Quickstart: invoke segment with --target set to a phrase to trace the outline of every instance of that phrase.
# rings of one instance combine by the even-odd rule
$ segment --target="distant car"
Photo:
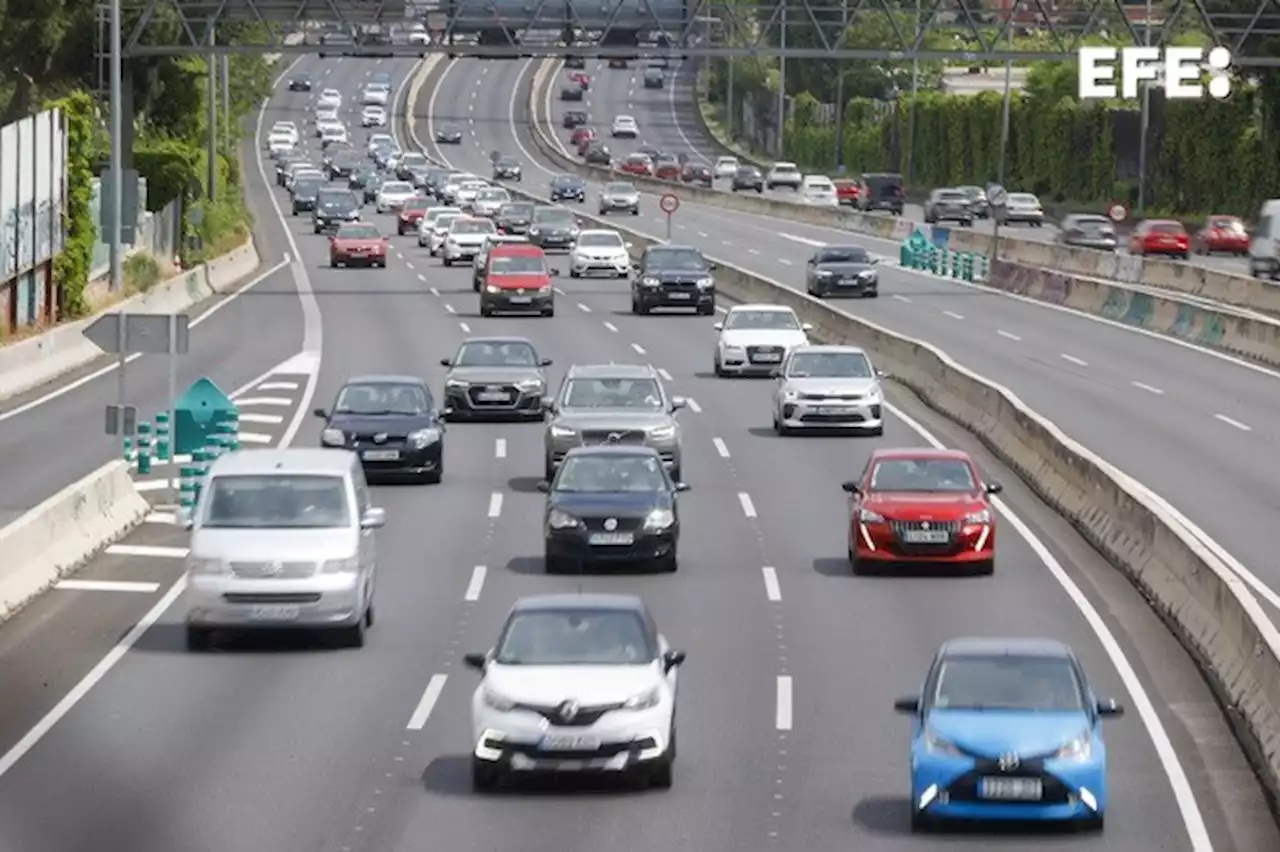
[[[534,213],[535,205],[531,202],[512,202],[502,206],[494,218],[498,233],[509,235],[525,235],[529,228]]]
[[[924,206],[924,222],[932,224],[949,221],[956,222],[966,227],[973,225],[974,213],[969,204],[968,197],[964,192],[956,188],[939,188],[931,192]]]
[[[300,212],[309,212],[315,209],[319,193],[325,183],[319,174],[314,178],[302,179],[295,182],[292,187],[292,213],[297,216]]]
[[[406,200],[403,204],[397,217],[397,235],[402,236],[417,232],[419,224],[430,207],[430,199],[424,196],[417,195]]]
[[[1135,228],[1130,237],[1130,253],[1137,256],[1162,255],[1179,258],[1185,260],[1190,258],[1190,237],[1182,224],[1175,220],[1144,220]]]
[[[589,165],[608,166],[612,165],[613,159],[610,150],[607,146],[593,142],[588,145],[584,158],[585,163]]]
[[[617,231],[601,229],[581,230],[570,254],[570,278],[580,278],[601,274],[611,278],[628,279],[631,270],[630,243],[625,242]]]
[[[795,191],[799,191],[803,184],[803,176],[795,163],[787,162],[778,162],[770,168],[765,178],[765,187],[770,190],[785,188]]]
[[[496,234],[496,228],[490,220],[476,217],[463,216],[453,220],[445,237],[441,254],[443,266],[448,267],[458,263],[472,260],[490,236]]]
[[[580,231],[580,227],[576,216],[566,208],[558,206],[541,206],[535,208],[528,234],[532,244],[544,249],[570,250],[575,242]]]
[[[570,135],[570,144],[580,148],[584,143],[588,143],[595,140],[597,136],[596,132],[592,129],[584,126],[577,126]]]
[[[982,187],[974,185],[956,187],[966,194],[970,207],[976,218],[985,220],[991,217],[991,207],[985,191]]]
[[[387,115],[385,107],[375,106],[367,106],[362,110],[361,119],[361,124],[363,128],[384,127],[387,123]]]
[[[998,482],[984,482],[973,460],[963,451],[914,447],[873,450],[859,479],[843,483],[842,488],[849,496],[849,519],[846,530],[850,567],[857,575],[916,567],[947,568],[986,576],[994,572],[997,545],[996,516],[989,497],[1003,490]],[[882,402],[866,398],[864,426],[880,420]]]
[[[674,181],[679,180],[681,169],[681,163],[674,157],[668,156],[657,161],[654,165],[654,177],[660,180],[665,180]]]
[[[361,103],[365,105],[375,105],[386,106],[388,102],[390,93],[388,88],[376,85],[368,87],[362,92]]]
[[[477,337],[465,339],[452,357],[441,360],[441,366],[446,367],[444,401],[451,421],[518,418],[542,421],[544,417],[543,398],[547,392],[547,380],[545,368],[552,365],[552,359],[540,357],[532,342],[523,337]]]
[[[895,700],[895,711],[913,718],[909,757],[911,831],[923,831],[952,820],[967,823],[1061,823],[1102,832],[1108,807],[1107,751],[1102,723],[1124,713],[1115,699],[1098,699],[1071,648],[1058,640],[1033,638],[961,638],[945,642],[934,655],[919,694]]]
[[[765,185],[764,177],[759,169],[753,166],[740,166],[731,179],[731,191],[734,192],[755,190],[758,194],[763,192]]]
[[[294,75],[289,82],[289,91],[309,92],[313,90],[313,81],[310,75],[305,73]]]
[[[639,133],[638,125],[635,118],[629,115],[619,115],[612,121],[611,133],[614,138],[636,138]]]
[[[793,309],[787,306],[770,304],[741,304],[735,306],[727,313],[723,322],[717,322],[714,327],[718,333],[713,356],[715,375],[719,377],[738,375],[771,375],[778,371],[791,349],[809,344],[808,333],[813,326],[801,322]]]
[[[870,257],[866,250],[858,246],[826,246],[816,250],[807,265],[806,288],[809,295],[819,298],[841,295],[874,298],[878,297],[878,261]]]
[[[723,179],[732,178],[737,172],[741,165],[737,157],[729,156],[722,156],[717,159],[713,167],[714,175],[716,179]]]
[[[1033,227],[1042,227],[1044,223],[1044,214],[1041,203],[1038,197],[1029,193],[1009,193],[1004,204],[996,208],[993,216],[1001,226],[1017,223],[1027,224]]]
[[[330,266],[335,267],[354,266],[359,265],[386,268],[389,241],[379,233],[377,228],[374,224],[356,222],[341,225],[330,239],[329,254]]]
[[[589,120],[589,116],[585,111],[579,110],[570,110],[566,111],[562,119],[562,127],[566,129],[571,129],[576,128],[584,124]]]
[[[809,205],[823,207],[838,207],[838,201],[835,186],[828,177],[818,175],[807,175],[803,179],[800,191],[802,202]]]
[[[665,79],[661,69],[652,66],[645,69],[643,76],[643,87],[647,89],[663,89]]]
[[[519,160],[512,157],[501,157],[493,164],[493,180],[513,180],[517,182],[522,181],[522,166]]]
[[[1250,238],[1242,220],[1236,216],[1214,215],[1209,217],[1204,227],[1197,232],[1192,242],[1195,253],[1210,255],[1220,253],[1244,257],[1249,254]]]
[[[880,373],[874,369],[865,351],[855,345],[807,345],[793,347],[781,367],[773,401],[773,423],[775,432],[781,436],[807,430],[844,431],[867,435],[881,435],[883,430],[883,392],[880,385]]]
[[[352,190],[328,185],[319,191],[313,213],[313,231],[317,234],[336,232],[342,225],[361,220],[361,201]]]
[[[628,213],[634,216],[639,216],[640,195],[635,186],[629,183],[613,182],[604,185],[600,192],[598,208],[598,213],[602,216],[612,213]]]
[[[478,293],[483,287],[487,273],[489,255],[493,248],[499,245],[524,244],[531,244],[525,235],[504,234],[499,231],[487,239],[473,259],[472,268],[473,290]]]
[[[359,457],[367,478],[409,477],[432,484],[440,483],[443,475],[444,424],[439,418],[430,389],[422,379],[411,376],[387,375],[369,375],[350,379],[339,392],[331,409],[315,409],[314,414],[326,422],[321,434],[322,447],[352,451]]]
[[[638,263],[632,282],[632,313],[646,315],[656,308],[693,308],[696,314],[709,316],[715,314],[716,292],[714,274],[716,267],[698,249],[690,246],[659,244],[647,248]]]
[[[860,211],[869,213],[878,210],[884,210],[896,216],[903,215],[905,194],[902,175],[895,173],[865,173],[860,176],[857,207]]]
[[[403,154],[398,158],[395,170],[397,178],[402,181],[410,181],[415,169],[427,169],[432,165],[424,153],[408,152]]]
[[[628,69],[628,62],[625,58],[613,57],[608,60],[607,65],[608,69]]]
[[[446,125],[437,129],[435,137],[438,144],[462,144],[463,132],[459,127],[450,125]]]
[[[510,194],[504,189],[499,187],[486,187],[478,192],[469,204],[472,215],[493,219],[503,206],[511,202]]]
[[[419,225],[418,240],[419,246],[428,247],[431,256],[438,256],[453,221],[463,215],[461,211],[454,208],[438,208],[428,212]]]
[[[647,154],[640,153],[636,153],[628,156],[622,163],[619,170],[624,173],[640,177],[650,177],[653,173],[653,163]]]
[[[1105,216],[1094,214],[1070,214],[1062,219],[1055,239],[1059,244],[1074,247],[1089,248],[1102,251],[1116,251],[1118,244],[1114,223]]]
[[[835,179],[833,183],[836,189],[838,204],[842,206],[846,205],[856,208],[859,190],[859,186],[858,182],[852,179]]]
[[[342,95],[337,89],[329,88],[325,88],[320,94],[317,101],[317,107],[322,108],[339,109],[342,104]]]
[[[549,184],[549,197],[551,202],[568,201],[585,202],[587,185],[585,180],[578,176],[565,174],[554,177]]]
[[[584,98],[584,91],[578,84],[567,84],[560,89],[560,101],[571,102],[581,102]]]
[[[417,195],[417,190],[412,184],[406,181],[385,181],[379,190],[376,199],[376,209],[378,213],[385,213],[397,211],[410,199]]]
[[[500,312],[535,312],[544,317],[553,317],[555,312],[555,298],[551,278],[559,275],[559,270],[549,267],[545,251],[531,243],[494,246],[489,252],[488,266],[485,273],[485,284],[480,293],[480,312],[482,317],[491,317]]]
[[[567,69],[581,69],[585,68],[585,58],[582,56],[571,55],[564,58],[564,67]]]
[[[577,70],[569,73],[568,78],[570,82],[578,86],[585,91],[590,90],[591,77],[583,71]]]
[[[714,173],[709,166],[702,164],[685,164],[681,173],[681,180],[685,183],[698,184],[708,188],[713,186],[714,177]]]

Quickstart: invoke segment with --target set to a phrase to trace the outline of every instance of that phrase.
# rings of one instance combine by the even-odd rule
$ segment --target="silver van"
[[[217,629],[291,628],[337,630],[347,646],[363,647],[366,629],[374,623],[373,604],[377,558],[375,530],[385,525],[385,510],[371,505],[368,486],[358,457],[350,451],[326,449],[244,450],[217,458],[208,471],[197,506],[189,523],[187,649],[208,650]]]
[[[1251,237],[1249,252],[1249,262],[1250,274],[1256,277],[1280,280],[1280,198],[1264,201]]]

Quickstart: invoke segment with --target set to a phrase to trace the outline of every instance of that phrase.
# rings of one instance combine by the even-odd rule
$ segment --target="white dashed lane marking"
[[[1088,363],[1080,358],[1064,353],[1059,356],[1064,360],[1081,367],[1087,367]]]
[[[997,334],[1000,336],[1013,341],[1020,341],[1023,339],[1021,337],[1015,334],[1006,331],[1001,329],[997,329]]]
[[[501,513],[503,502],[503,495],[497,491],[491,494],[487,513],[489,518],[498,518]]]
[[[762,572],[766,593],[767,599],[772,602],[781,602],[781,591],[778,576],[775,568],[766,566],[762,568]]]
[[[1157,395],[1163,395],[1164,391],[1161,389],[1145,383],[1137,381],[1132,381],[1131,385],[1146,392]]]
[[[487,567],[483,565],[478,565],[474,567],[471,578],[464,594],[464,600],[468,602],[474,602],[479,600],[485,579],[487,575]]]
[[[424,728],[441,694],[447,680],[447,675],[441,674],[435,674],[431,678],[407,725],[408,730],[418,731]]]
[[[958,313],[951,311],[947,310],[942,313],[948,317],[957,320],[963,320],[964,316]]]
[[[610,322],[606,321],[603,324],[605,328],[614,333],[618,333],[618,328]]]
[[[748,518],[757,518],[757,513],[754,504],[749,494],[745,492],[739,492],[737,496],[744,514]]]
[[[1222,414],[1214,414],[1214,418],[1241,431],[1248,432],[1252,431],[1251,427],[1244,423]]]
[[[495,441],[495,458],[500,459],[506,458],[507,454],[507,443],[505,438],[497,438]]]
[[[730,453],[723,439],[719,437],[714,437],[712,440],[719,456],[723,458],[730,458]]]

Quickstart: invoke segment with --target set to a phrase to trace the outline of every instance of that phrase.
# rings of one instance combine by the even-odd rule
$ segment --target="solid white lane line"
[[[249,397],[236,400],[237,408],[248,406],[287,407],[293,407],[294,401],[288,398],[282,397]]]
[[[784,258],[777,258],[778,263],[785,265],[792,265],[792,261],[788,259]]]
[[[177,515],[173,513],[165,512],[152,511],[144,518],[144,522],[148,523],[167,524],[177,524]]]
[[[152,594],[158,591],[160,587],[158,582],[105,581],[65,579],[58,582],[54,588],[61,590],[82,591],[108,591]]]
[[[793,684],[792,677],[788,675],[779,675],[777,679],[776,702],[776,729],[780,731],[791,731],[793,726]]]
[[[771,602],[781,602],[781,591],[778,576],[775,568],[767,566],[762,568],[762,572],[767,598]]]
[[[943,313],[944,315],[957,320],[963,320],[964,316],[958,313],[944,309]]]
[[[1001,329],[997,329],[997,334],[1007,339],[1015,341],[1020,341],[1023,339],[1021,337],[1015,334],[1006,331]]]
[[[619,329],[614,325],[606,320],[603,324],[605,328],[612,332],[617,333]]]
[[[1136,381],[1131,381],[1132,386],[1156,395],[1163,395],[1164,391],[1161,389],[1151,385]]]
[[[1062,359],[1081,367],[1087,367],[1088,363],[1085,361],[1076,357],[1065,353],[1061,353],[1060,356]]]
[[[249,413],[239,414],[239,422],[243,422],[273,425],[281,424],[284,418],[279,415]]]
[[[577,303],[577,307],[584,313],[590,313],[592,312],[590,307],[583,303]]]
[[[1214,418],[1241,431],[1248,432],[1252,431],[1252,428],[1246,424],[1225,415],[1215,413]]]
[[[673,381],[673,377],[666,369],[662,368],[657,368],[657,372],[663,380],[668,382]]]
[[[756,509],[749,494],[745,492],[739,492],[737,496],[744,514],[748,518],[756,518],[757,514]]]
[[[272,436],[260,433],[248,432],[240,432],[237,437],[241,443],[258,444],[270,444],[274,442],[274,438]]]
[[[464,601],[473,602],[479,600],[481,593],[487,574],[487,567],[483,565],[476,565],[474,569],[468,585],[464,594]]]
[[[407,725],[407,729],[416,731],[424,728],[438,700],[447,680],[447,674],[435,674],[431,678],[420,700]]]
[[[695,399],[691,398],[687,398],[687,404],[689,409],[695,413],[702,413],[702,409]]]
[[[503,494],[499,492],[495,492],[491,494],[487,513],[489,518],[498,518],[501,513],[503,502]]]
[[[721,458],[730,458],[730,453],[723,439],[719,437],[713,437],[713,444]]]
[[[299,390],[299,385],[294,382],[266,382],[259,385],[254,389],[259,391],[280,390]]]
[[[637,354],[644,355],[646,354],[646,350],[637,343],[631,343],[632,348]]]
[[[107,547],[105,551],[108,555],[123,556],[183,559],[188,555],[188,548],[178,547],[114,544]]]
[[[505,438],[497,438],[495,441],[495,458],[502,459],[507,457],[507,443]]]

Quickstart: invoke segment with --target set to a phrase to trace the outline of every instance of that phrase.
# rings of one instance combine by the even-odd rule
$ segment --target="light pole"
[[[109,286],[111,291],[117,292],[123,289],[122,254],[123,177],[122,70],[121,0],[110,0],[110,48],[109,71],[110,145],[108,178],[110,185],[108,236],[110,273]],[[120,368],[118,378],[123,405],[124,381],[124,370]]]
[[[1140,220],[1144,214],[1146,195],[1147,163],[1147,145],[1149,129],[1150,105],[1150,85],[1144,81],[1142,91],[1140,121],[1138,193],[1136,208],[1137,216]],[[1150,47],[1151,43],[1151,28],[1152,4],[1151,0],[1146,0],[1144,17],[1144,46]]]
[[[786,111],[786,76],[787,62],[785,54],[787,43],[787,24],[788,0],[780,0],[783,4],[781,12],[781,26],[779,66],[780,73],[778,89],[776,130],[777,138],[777,154],[780,159],[783,155],[783,147]]]

